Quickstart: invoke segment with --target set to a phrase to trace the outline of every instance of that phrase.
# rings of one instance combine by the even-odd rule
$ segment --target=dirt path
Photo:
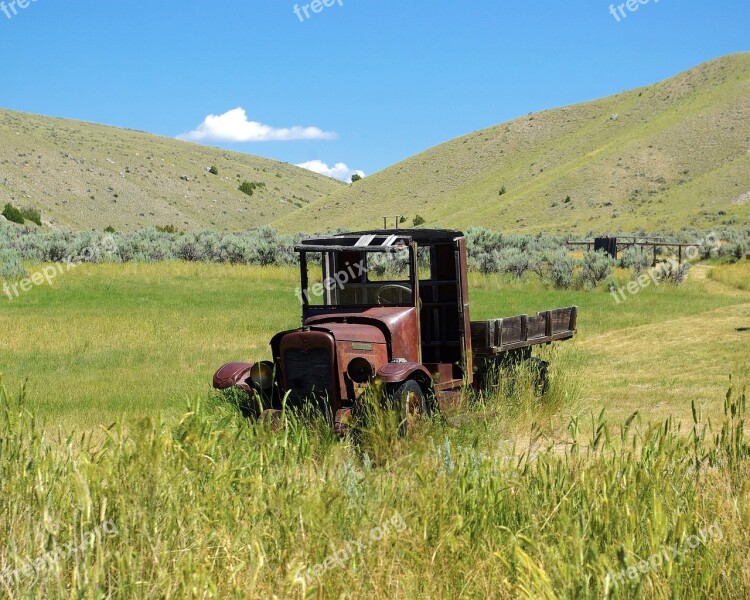
[[[698,281],[703,284],[708,292],[739,297],[746,297],[750,303],[750,293],[728,284],[712,279],[709,275],[710,271],[717,268],[716,266],[701,264],[694,264],[690,270],[689,277],[694,281]]]
[[[690,276],[697,280],[704,280],[708,279],[708,272],[715,267],[710,265],[700,264],[696,264],[691,267]]]

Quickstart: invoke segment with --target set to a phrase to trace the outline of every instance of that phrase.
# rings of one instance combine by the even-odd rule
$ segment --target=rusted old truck
[[[235,362],[224,365],[214,374],[213,385],[218,389],[239,388],[245,392],[255,415],[273,415],[284,406],[291,407],[312,403],[328,416],[336,430],[342,433],[368,386],[378,380],[406,426],[431,410],[455,411],[467,385],[482,386],[484,377],[496,365],[511,362],[534,361],[541,377],[545,378],[547,364],[531,356],[531,348],[573,338],[576,332],[577,306],[545,311],[533,316],[524,315],[471,322],[467,274],[467,253],[465,236],[457,231],[419,229],[366,231],[303,240],[294,248],[300,257],[301,285],[296,292],[302,307],[302,328],[276,334],[270,342],[272,360],[253,363]]]

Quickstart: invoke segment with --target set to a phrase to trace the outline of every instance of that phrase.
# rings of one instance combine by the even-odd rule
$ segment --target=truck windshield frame
[[[331,309],[402,308],[418,307],[419,302],[419,287],[417,261],[417,244],[413,242],[393,247],[376,246],[370,247],[329,246],[321,245],[298,247],[300,266],[300,297],[304,310]],[[390,279],[380,271],[376,272],[376,266],[385,265],[387,274],[389,260],[396,261],[406,259],[406,272],[396,274]],[[310,281],[309,267],[311,263],[308,254],[320,255],[322,275],[315,283]]]

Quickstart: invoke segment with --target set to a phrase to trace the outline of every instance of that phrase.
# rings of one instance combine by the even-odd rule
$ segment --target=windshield
[[[349,251],[315,252],[301,252],[302,283],[298,296],[303,305],[313,307],[365,307],[388,306],[414,306],[413,279],[409,246],[394,246],[380,251],[368,252],[353,249]]]

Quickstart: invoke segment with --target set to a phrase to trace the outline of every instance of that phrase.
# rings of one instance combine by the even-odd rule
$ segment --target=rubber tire
[[[408,401],[410,396],[412,401],[417,402],[417,415],[424,416],[428,414],[428,404],[424,393],[421,387],[414,379],[406,381],[398,387],[392,395],[393,401],[393,406],[397,411],[400,419],[399,432],[399,437],[407,437],[413,424],[410,427]]]
[[[536,388],[540,395],[545,395],[549,388],[549,369],[550,363],[536,357],[532,357],[528,359],[529,366],[537,375],[536,383]]]

